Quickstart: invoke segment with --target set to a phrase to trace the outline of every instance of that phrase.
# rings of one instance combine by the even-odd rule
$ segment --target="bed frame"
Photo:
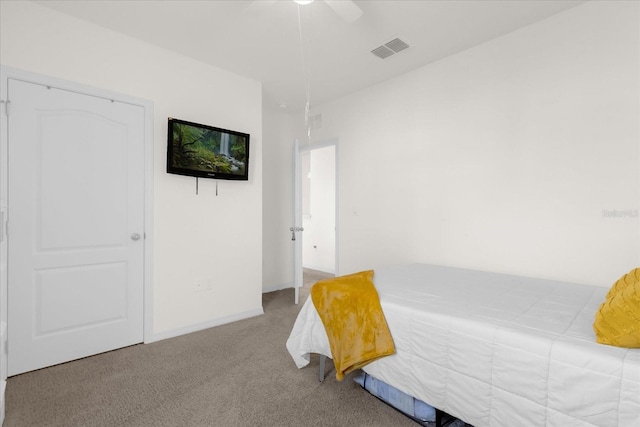
[[[424,426],[445,427],[449,426],[453,422],[457,420],[450,415],[442,411],[435,407],[435,423],[426,423],[399,410],[402,413],[415,421],[420,424]],[[326,372],[326,360],[331,358],[325,355],[321,354],[319,356],[319,382],[323,382],[325,378]],[[377,398],[386,404],[390,405],[396,409],[391,403],[379,397],[374,395]]]

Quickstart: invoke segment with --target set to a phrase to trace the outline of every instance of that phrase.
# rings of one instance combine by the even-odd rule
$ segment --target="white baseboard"
[[[259,309],[252,310],[245,312],[233,315],[215,319],[205,322],[161,333],[154,333],[150,340],[145,339],[145,344],[147,344],[158,341],[210,328],[257,316],[265,314],[261,306]]]
[[[324,267],[324,266],[304,265],[303,264],[303,268],[317,271],[330,274],[335,274],[335,271],[329,268],[329,269]]]
[[[289,283],[283,283],[268,285],[263,285],[262,293],[274,292],[275,291],[291,288],[295,287],[294,286],[292,282],[287,282]]]

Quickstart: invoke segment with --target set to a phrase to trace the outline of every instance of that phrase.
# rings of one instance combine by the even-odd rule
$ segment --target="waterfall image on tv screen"
[[[169,119],[167,169],[169,173],[211,178],[247,180],[248,174],[249,134],[184,121],[176,119]]]

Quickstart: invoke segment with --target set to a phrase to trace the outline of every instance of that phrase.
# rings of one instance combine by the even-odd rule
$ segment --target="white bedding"
[[[608,288],[417,264],[408,266],[377,269],[373,278],[398,353],[367,365],[363,370],[403,391],[475,426],[640,427],[640,349],[626,349],[596,344],[592,326],[595,312],[604,298]],[[326,333],[311,300],[307,299],[300,312],[287,342],[287,347],[298,368],[308,365],[310,352],[331,356]]]

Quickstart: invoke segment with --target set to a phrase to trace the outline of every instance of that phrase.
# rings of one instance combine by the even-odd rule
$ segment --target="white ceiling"
[[[290,0],[269,1],[173,0],[43,0],[40,4],[236,73],[262,82],[264,106],[271,107],[286,105],[288,110],[301,109],[306,103],[305,82],[309,81],[311,105],[321,104],[443,58],[563,11],[585,1],[515,0],[470,0],[354,1],[363,11],[363,16],[353,23],[344,22],[323,0],[317,0],[308,6],[299,6]],[[407,49],[383,60],[373,55],[370,51],[398,36],[411,46]]]

